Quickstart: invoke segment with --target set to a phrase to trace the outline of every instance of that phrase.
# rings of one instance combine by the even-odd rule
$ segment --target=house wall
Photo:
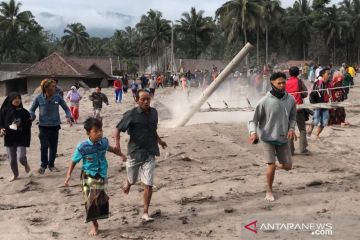
[[[95,88],[96,86],[107,87],[108,87],[107,79],[103,80],[105,79],[97,78],[99,79],[93,78],[92,79],[86,78],[88,79],[83,79],[84,82],[91,88]]]
[[[0,82],[0,96],[6,96],[6,86],[5,82]]]
[[[20,78],[22,79],[12,79],[5,81],[0,82],[0,96],[5,96],[9,94],[11,92],[18,92],[21,94],[26,94],[27,92],[27,83],[25,78]]]
[[[10,80],[5,82],[7,91],[6,95],[7,94],[15,91],[21,94],[26,94],[27,92],[27,83],[25,78],[21,79],[16,79]]]
[[[42,77],[30,77],[27,79],[27,83],[28,93],[34,93],[35,90],[39,87],[41,82],[44,78]],[[56,78],[58,81],[58,86],[66,92],[69,90],[70,90],[71,86],[73,86],[78,79],[72,78]]]

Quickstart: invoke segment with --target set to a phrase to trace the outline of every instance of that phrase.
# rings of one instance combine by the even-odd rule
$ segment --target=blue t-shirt
[[[80,143],[77,147],[73,155],[72,160],[74,163],[78,163],[83,159],[83,164],[82,169],[85,173],[92,176],[96,176],[98,173],[101,177],[106,178],[107,176],[108,163],[105,157],[106,152],[109,146],[109,142],[107,138],[103,138],[94,144],[90,139],[89,139]]]

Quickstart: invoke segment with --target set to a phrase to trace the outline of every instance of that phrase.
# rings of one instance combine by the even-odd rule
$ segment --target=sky
[[[79,22],[84,25],[91,36],[98,36],[103,37],[112,35],[116,29],[123,29],[127,26],[134,26],[140,19],[141,15],[145,14],[150,9],[160,10],[163,14],[164,18],[174,21],[180,19],[183,12],[189,12],[192,6],[198,10],[204,10],[204,16],[214,16],[215,11],[227,0],[101,0],[59,0],[55,1],[33,0],[17,0],[22,3],[21,11],[30,10],[34,15],[37,22],[46,29],[54,33],[58,36],[61,36],[67,24]],[[293,4],[295,0],[282,0],[282,7],[286,8]],[[332,0],[332,3],[340,2],[340,0]]]

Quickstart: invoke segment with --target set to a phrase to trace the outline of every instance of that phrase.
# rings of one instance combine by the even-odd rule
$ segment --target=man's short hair
[[[136,101],[138,101],[140,97],[140,93],[143,92],[145,92],[149,94],[151,93],[145,89],[139,89],[136,93],[136,97],[135,95]]]
[[[270,81],[273,81],[279,78],[283,78],[286,79],[286,77],[285,73],[281,72],[277,72],[273,73],[270,77]]]
[[[293,67],[290,67],[289,71],[289,75],[295,77],[297,77],[299,74],[299,68],[295,66],[291,66]]]
[[[329,68],[325,68],[323,69],[319,72],[319,76],[323,76],[324,75],[326,71],[330,71],[330,69]]]
[[[101,87],[100,86],[96,86],[95,88],[99,88],[101,91]]]
[[[86,119],[84,123],[84,129],[85,129],[88,134],[93,128],[102,129],[102,121],[100,119],[92,117],[90,117]]]

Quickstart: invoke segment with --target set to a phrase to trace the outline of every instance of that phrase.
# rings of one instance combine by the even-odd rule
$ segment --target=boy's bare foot
[[[274,201],[275,200],[274,196],[272,192],[266,192],[265,200],[266,200],[270,202]]]
[[[90,236],[96,236],[98,233],[98,223],[95,221],[93,221],[93,224],[88,234]]]
[[[152,218],[147,214],[149,213],[144,213],[141,218],[143,220],[141,221],[148,222],[153,222],[154,220],[154,218]]]
[[[127,180],[122,186],[123,187],[121,187],[124,193],[127,194],[129,193],[131,185],[130,184]]]
[[[14,176],[10,178],[9,177],[9,182],[12,182],[16,180],[17,178],[18,177]]]
[[[29,171],[31,170],[29,165],[27,164],[29,163],[26,163],[25,168],[25,172],[27,173],[31,172]]]

